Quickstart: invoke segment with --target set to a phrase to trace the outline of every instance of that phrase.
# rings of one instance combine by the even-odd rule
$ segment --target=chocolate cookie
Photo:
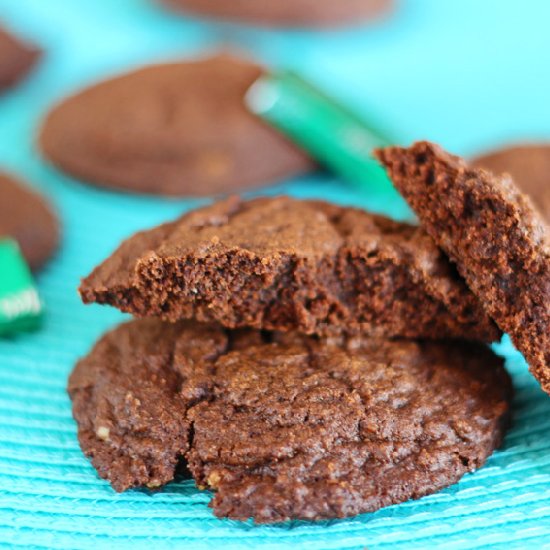
[[[510,334],[515,345],[523,354],[545,391],[550,393],[550,229],[525,195],[521,194],[509,176],[498,176],[481,169],[471,168],[459,158],[448,154],[432,143],[420,142],[407,149],[396,147],[384,149],[378,152],[379,157],[386,166],[393,182],[418,215],[427,231],[457,265],[458,269],[489,314],[505,332]]]
[[[312,26],[329,27],[347,24],[355,24],[385,15],[392,9],[394,4],[394,0],[348,0],[341,2],[330,0],[163,0],[167,5],[190,12],[218,18],[272,25],[293,26]]]
[[[506,147],[475,158],[472,162],[474,166],[486,169],[498,174],[509,173],[521,191],[530,197],[535,205],[544,216],[547,222],[550,223],[550,144],[517,145],[516,146]]]
[[[316,201],[302,201],[284,197],[256,199],[248,202],[233,198],[190,212],[175,221],[135,235],[123,243],[115,253],[83,280],[80,290],[83,301],[109,304],[138,316],[151,316],[173,321],[186,318],[202,321],[216,321],[229,328],[246,327],[274,330],[297,330],[307,333],[358,332],[391,336],[435,338],[454,337],[491,341],[499,338],[499,332],[431,239],[421,229],[358,210]]]
[[[296,334],[280,335],[252,331],[236,332],[185,322],[169,324],[150,319],[130,322],[105,335],[71,375],[69,385],[81,446],[99,473],[119,491],[138,486],[158,487],[173,478],[179,461],[185,460],[199,486],[217,490],[211,505],[216,516],[240,519],[254,518],[258,522],[346,517],[431,493],[455,482],[465,473],[480,467],[501,441],[509,416],[511,384],[500,360],[485,345],[468,343],[395,341],[359,339],[331,344]]]
[[[21,79],[30,69],[34,64],[39,56],[39,51],[25,44],[0,28],[0,89],[9,87]]]
[[[57,219],[45,199],[8,175],[0,174],[0,237],[7,236],[14,238],[18,243],[24,256],[32,269],[38,269],[53,253],[58,246],[59,236],[59,231]]]
[[[313,163],[300,150],[246,109],[243,98],[248,88],[262,73],[262,69],[254,64],[225,55],[199,61],[151,66],[96,85],[64,101],[49,114],[43,126],[40,141],[43,152],[53,163],[73,176],[98,185],[131,191],[170,195],[191,195],[202,196],[220,194],[257,187],[311,170]]]

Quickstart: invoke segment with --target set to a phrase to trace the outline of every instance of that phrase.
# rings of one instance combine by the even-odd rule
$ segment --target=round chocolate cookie
[[[348,0],[342,1],[322,0],[173,0],[162,0],[167,4],[175,8],[198,14],[218,18],[257,23],[268,25],[295,26],[312,26],[329,27],[347,24],[355,24],[387,14],[393,8],[394,0]]]
[[[546,221],[550,224],[550,143],[544,144],[529,144],[506,147],[477,157],[472,161],[474,166],[486,169],[498,174],[509,173],[520,190],[531,198],[535,205],[545,217]]]
[[[481,466],[501,441],[509,418],[511,382],[499,359],[485,345],[469,343],[396,341],[369,339],[325,341],[292,333],[284,335],[249,330],[228,332],[217,326],[183,322],[170,325],[151,318],[129,322],[106,334],[76,367],[68,383],[82,448],[99,472],[118,491],[137,486],[158,487],[173,478],[179,461],[185,461],[199,487],[217,491],[211,504],[217,516],[241,519],[253,518],[258,522],[346,517],[432,493],[457,481],[464,474]]]
[[[25,258],[33,270],[41,267],[57,248],[59,239],[59,229],[57,219],[45,199],[35,192],[6,174],[0,174],[0,237],[7,236],[14,238],[18,243]]]
[[[243,99],[248,88],[262,73],[262,69],[254,64],[224,55],[198,61],[150,66],[129,74],[98,84],[64,101],[51,112],[44,123],[40,140],[43,152],[54,164],[76,177],[98,185],[131,191],[180,196],[190,195],[201,196],[221,194],[260,186],[310,170],[314,166],[310,160],[284,137],[247,111]]]
[[[28,72],[39,56],[39,51],[23,43],[0,28],[0,89],[6,88],[14,84]]]

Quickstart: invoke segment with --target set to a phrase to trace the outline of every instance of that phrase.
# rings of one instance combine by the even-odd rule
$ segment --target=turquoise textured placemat
[[[524,362],[507,341],[500,347],[515,382],[514,422],[503,447],[481,470],[439,494],[347,520],[263,526],[215,519],[207,505],[209,494],[198,492],[190,481],[174,483],[154,495],[136,491],[118,495],[99,479],[79,449],[65,388],[67,376],[77,358],[87,352],[97,336],[125,317],[108,308],[82,306],[75,291],[79,280],[123,238],[138,229],[154,225],[200,203],[130,196],[91,188],[68,179],[42,163],[33,148],[34,129],[52,101],[92,80],[149,60],[184,58],[229,42],[275,65],[293,67],[361,111],[375,110],[405,141],[426,136],[464,155],[505,140],[526,137],[550,137],[550,71],[549,4],[543,0],[521,2],[414,0],[402,2],[398,13],[389,21],[344,32],[326,33],[265,31],[233,25],[215,25],[174,16],[144,0],[0,0],[0,18],[48,49],[41,66],[21,87],[0,97],[0,166],[20,174],[52,198],[63,223],[63,244],[58,254],[37,279],[48,308],[44,327],[40,332],[0,341],[0,546],[17,548],[302,548],[306,549],[353,548],[550,548],[550,400],[528,373]],[[383,198],[371,198],[325,175],[315,174],[267,190],[302,196],[315,196],[397,214],[396,206]]]

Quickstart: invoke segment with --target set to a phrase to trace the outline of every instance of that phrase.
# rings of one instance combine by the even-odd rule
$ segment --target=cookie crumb
[[[110,432],[109,428],[104,426],[101,426],[97,428],[96,433],[97,437],[103,441],[107,441],[108,440],[110,436]]]
[[[210,487],[215,489],[218,485],[222,478],[222,476],[216,471],[212,471],[214,472],[211,472],[207,479],[207,482]]]

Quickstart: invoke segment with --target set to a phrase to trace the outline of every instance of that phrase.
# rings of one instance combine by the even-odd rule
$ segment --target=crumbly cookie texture
[[[322,340],[293,333],[275,334],[251,330],[235,331],[187,322],[171,324],[149,318],[124,324],[102,337],[88,356],[80,360],[70,378],[69,389],[82,447],[101,476],[109,480],[117,491],[139,486],[158,487],[172,479],[181,460],[185,462],[200,487],[216,490],[211,506],[217,516],[241,519],[253,518],[258,522],[346,517],[431,493],[457,481],[464,473],[478,469],[501,442],[508,420],[512,386],[500,359],[485,346],[476,343],[392,341],[368,338]]]
[[[228,199],[186,214],[176,221],[135,235],[123,243],[115,253],[83,280],[80,289],[83,302],[109,304],[138,316],[158,317],[172,321],[188,318],[204,322],[216,321],[229,328],[248,327],[271,330],[297,330],[305,333],[366,332],[374,335],[433,338],[454,337],[485,341],[498,340],[499,332],[447,259],[422,229],[349,207],[342,207],[322,202],[276,197],[245,201]]]
[[[424,228],[457,265],[458,270],[488,313],[502,330],[509,333],[515,345],[524,355],[534,375],[546,392],[550,394],[550,228],[527,196],[523,195],[509,176],[493,174],[484,170],[470,167],[461,159],[447,153],[433,143],[419,142],[408,148],[392,147],[378,151],[378,156],[387,169],[392,181],[418,215]]]
[[[489,152],[477,157],[471,161],[474,166],[488,170],[496,174],[508,173],[522,192],[530,197],[535,206],[550,225],[550,143],[546,142],[511,146]]]

